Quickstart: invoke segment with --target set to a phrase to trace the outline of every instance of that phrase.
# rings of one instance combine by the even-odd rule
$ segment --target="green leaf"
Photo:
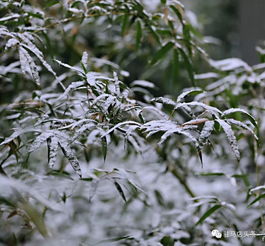
[[[260,195],[249,204],[248,207],[252,206],[254,204],[260,200],[260,199],[265,198],[265,194],[261,194],[263,195]]]
[[[148,26],[148,28],[151,34],[156,41],[159,45],[161,44],[160,37],[156,31],[154,27],[150,26]]]
[[[194,69],[189,57],[186,54],[183,49],[179,48],[178,49],[178,50],[183,59],[184,64],[186,69],[188,73],[189,78],[191,81],[193,86],[195,86],[194,75]]]
[[[211,215],[220,208],[223,206],[219,204],[217,205],[216,205],[207,210],[203,215],[196,223],[195,225],[201,224],[203,222]]]
[[[168,236],[164,236],[160,241],[160,243],[164,246],[174,246],[175,241],[172,237]]]
[[[200,173],[201,176],[223,176],[226,174],[219,172],[215,172],[211,173]]]
[[[190,25],[187,25],[187,24],[183,26],[183,34],[185,45],[187,48],[189,55],[190,56],[192,56],[192,48],[190,40],[191,40],[190,29]]]
[[[46,8],[51,7],[56,4],[60,2],[57,0],[48,0],[50,1],[45,1],[45,7],[48,7]]]
[[[167,44],[163,46],[160,50],[156,52],[153,58],[150,63],[152,64],[150,65],[153,65],[163,58],[174,46],[174,43],[172,42],[168,42]]]
[[[142,26],[140,20],[137,20],[136,23],[136,47],[139,48],[140,46],[141,41],[142,37]]]
[[[122,19],[122,23],[121,32],[123,36],[125,35],[128,28],[129,19],[129,15],[125,14]]]
[[[183,17],[184,11],[182,6],[180,5],[170,5],[170,7],[177,16],[181,23],[183,24]]]

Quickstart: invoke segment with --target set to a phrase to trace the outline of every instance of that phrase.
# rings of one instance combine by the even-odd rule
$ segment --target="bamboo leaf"
[[[216,205],[215,205],[206,211],[202,216],[196,223],[195,225],[198,225],[202,223],[210,216],[215,212],[223,206],[219,204],[218,204]]]
[[[260,195],[250,203],[249,202],[248,207],[250,207],[261,199],[264,198],[265,198],[265,194],[262,194]]]
[[[242,113],[248,116],[249,117],[251,122],[256,126],[257,126],[257,123],[254,117],[245,110],[240,108],[231,108],[227,110],[226,110],[222,113],[222,117],[225,117],[231,114],[236,113]]]
[[[137,20],[136,23],[136,47],[139,48],[141,43],[142,37],[142,25],[140,20]]]
[[[238,161],[240,160],[240,154],[237,141],[233,131],[230,125],[226,121],[219,119],[215,120],[218,122],[223,129],[226,135],[232,150],[235,156]]]
[[[174,43],[173,42],[169,42],[163,46],[160,50],[155,53],[150,63],[152,64],[150,65],[153,65],[163,58],[174,46]]]
[[[125,202],[126,202],[126,198],[122,188],[120,184],[116,181],[114,181],[114,184],[117,190],[121,196],[124,201]]]

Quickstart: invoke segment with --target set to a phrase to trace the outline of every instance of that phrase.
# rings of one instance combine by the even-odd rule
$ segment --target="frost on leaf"
[[[169,105],[176,106],[176,104],[172,99],[163,97],[158,97],[160,98],[156,98],[151,101],[154,101],[160,103]]]
[[[59,145],[62,150],[65,157],[67,158],[75,172],[81,177],[82,177],[82,175],[80,165],[77,159],[72,150],[66,141],[65,142],[64,140],[59,142]]]
[[[245,114],[250,118],[251,122],[255,125],[257,125],[257,123],[253,116],[248,113],[248,112],[243,109],[239,108],[231,108],[227,110],[225,110],[222,114],[223,118],[224,117],[230,114],[237,113],[241,113]]]
[[[231,127],[225,120],[217,119],[216,121],[218,122],[223,129],[228,139],[230,145],[235,156],[238,161],[240,160],[240,154],[237,141],[233,131]]]
[[[227,119],[228,120],[225,120],[231,124],[233,124],[237,126],[247,130],[253,135],[256,140],[258,140],[258,138],[254,131],[247,125],[244,123],[243,122],[232,119]]]
[[[199,143],[203,145],[204,145],[207,140],[211,134],[214,128],[214,121],[206,121],[203,127],[199,137]]]
[[[52,132],[45,132],[41,134],[35,138],[35,139],[29,148],[29,152],[32,152],[39,148],[52,134]]]
[[[185,97],[189,95],[189,94],[196,93],[196,94],[204,92],[201,90],[203,89],[197,88],[194,88],[186,90],[177,97],[177,103],[179,103],[183,101],[184,101]]]
[[[22,73],[27,76],[27,74],[31,75],[32,79],[36,82],[37,85],[40,85],[40,80],[38,72],[38,68],[33,59],[29,54],[26,49],[22,48],[24,47],[19,47],[19,55]]]
[[[195,106],[201,107],[205,110],[207,111],[218,118],[218,115],[222,113],[220,110],[215,107],[213,107],[203,103],[194,101],[195,102],[182,103],[178,103],[178,105],[174,108],[176,109],[184,107],[184,108],[188,106],[188,107],[193,106],[197,107]]]
[[[245,68],[243,69],[250,71],[248,70],[252,70],[251,69],[247,63],[246,63],[242,60],[238,58],[227,58],[229,59],[217,60],[219,61],[210,60],[210,65],[217,69],[221,70],[222,71],[229,71],[241,68]]]
[[[48,163],[50,168],[53,168],[55,164],[57,156],[57,153],[59,142],[57,138],[58,137],[52,136],[54,137],[51,137],[47,139],[48,151]]]

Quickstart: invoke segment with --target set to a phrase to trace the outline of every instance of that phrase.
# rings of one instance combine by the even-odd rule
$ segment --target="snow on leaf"
[[[141,129],[144,130],[145,133],[147,133],[147,138],[154,134],[158,132],[165,132],[162,136],[160,141],[159,144],[161,144],[170,136],[176,133],[177,134],[183,135],[189,138],[195,145],[197,147],[199,146],[198,142],[195,137],[194,137],[186,130],[190,130],[190,128],[186,129],[181,126],[177,125],[175,122],[167,120],[154,120],[144,124]]]
[[[222,112],[218,109],[215,107],[210,106],[206,104],[199,102],[197,102],[193,101],[195,102],[182,103],[178,103],[176,107],[174,108],[176,109],[187,106],[198,106],[203,108],[208,111],[212,114],[216,116],[218,116],[218,114],[222,114]]]
[[[222,117],[224,117],[230,114],[239,112],[240,113],[246,114],[250,119],[253,124],[256,125],[257,125],[257,123],[253,116],[248,113],[248,112],[243,109],[239,108],[231,108],[227,110],[226,110],[222,113]]]
[[[29,152],[32,152],[39,148],[53,133],[50,131],[46,131],[48,132],[44,132],[40,134],[40,135],[36,137],[32,144],[31,144],[29,148]]]
[[[5,36],[14,37],[14,35],[10,32],[9,31],[5,26],[0,26],[0,36]]]
[[[81,178],[82,176],[82,174],[79,162],[78,161],[72,150],[68,144],[67,141],[63,140],[60,139],[59,144],[59,145],[62,150],[65,157],[67,158],[73,169]]]
[[[0,18],[0,22],[3,22],[14,19],[17,19],[21,16],[18,14],[14,14],[4,17]]]
[[[225,120],[217,119],[216,120],[220,125],[223,129],[226,135],[233,152],[235,156],[238,161],[240,160],[240,154],[237,141],[233,131],[230,125]]]
[[[81,62],[84,67],[85,72],[86,71],[88,66],[88,54],[85,50],[85,53],[84,51],[82,57]]]
[[[38,85],[40,85],[40,80],[38,72],[38,69],[34,61],[27,51],[27,50],[20,46],[19,49],[19,56],[21,65],[21,69],[24,75],[30,74],[32,78],[36,83]]]
[[[112,78],[107,77],[100,73],[96,72],[88,72],[86,75],[86,77],[87,81],[90,86],[95,86],[100,87],[101,85],[101,83],[99,83],[99,80],[103,80],[114,81],[114,79]]]
[[[116,129],[122,126],[127,125],[135,125],[140,127],[141,125],[140,123],[133,121],[126,121],[119,123],[106,132],[102,137],[102,138],[106,136],[107,135],[108,135]]]
[[[56,59],[54,60],[60,65],[69,69],[77,72],[81,74],[84,74],[82,70],[80,68],[69,65],[60,61]]]
[[[26,133],[31,132],[40,132],[40,130],[32,128],[29,128],[25,129],[14,129],[14,131],[12,135],[4,140],[1,144],[0,142],[0,146],[7,144],[11,142],[19,136]]]
[[[253,188],[249,191],[250,193],[251,194],[257,191],[259,191],[265,189],[265,185],[261,185],[263,186],[258,186],[254,188]]]
[[[247,130],[254,136],[257,141],[258,139],[258,138],[254,131],[247,125],[245,123],[232,119],[227,119],[226,121],[230,123],[231,124],[233,124],[239,127],[243,128]]]
[[[197,74],[195,75],[195,79],[198,80],[213,79],[215,79],[219,77],[220,76],[216,73],[210,72],[209,73]]]
[[[58,138],[54,136],[51,137],[47,139],[48,153],[48,163],[50,168],[53,168],[56,161],[57,156],[57,152],[59,144]]]
[[[199,142],[200,144],[204,144],[207,139],[208,139],[212,132],[214,128],[214,121],[206,121],[203,127],[199,137]]]
[[[139,86],[149,88],[155,88],[155,85],[151,82],[143,80],[136,80],[132,82],[131,85],[132,86]]]
[[[74,128],[79,126],[82,125],[87,122],[88,123],[92,122],[95,123],[96,123],[96,121],[91,119],[83,119],[79,120],[66,126],[60,128],[60,130],[64,129],[71,128],[72,131]]]
[[[59,101],[68,95],[70,92],[71,91],[85,84],[84,83],[83,81],[75,81],[77,82],[72,82],[65,90],[63,94],[56,99],[55,102]]]
[[[187,96],[192,93],[196,93],[196,94],[204,92],[201,90],[203,89],[198,88],[194,87],[196,88],[193,88],[186,90],[180,94],[177,98],[177,103],[178,103],[182,102],[185,98]]]
[[[10,38],[12,39],[9,39],[5,46],[5,50],[6,50],[17,45],[18,43],[19,45],[19,41],[15,38]]]
[[[175,106],[177,105],[176,102],[175,103],[172,99],[163,97],[158,97],[160,98],[155,98],[151,100],[156,102],[165,104]]]
[[[22,44],[21,42],[21,46],[22,46],[29,51],[36,55],[36,56],[40,61],[45,68],[51,73],[52,73],[55,78],[57,78],[57,76],[53,69],[52,68],[45,60],[43,54],[30,39],[26,37],[26,35],[19,34],[21,35],[19,35],[23,42]]]
[[[217,60],[219,61],[210,60],[210,65],[217,69],[221,70],[222,71],[229,71],[234,70],[239,68],[243,68],[248,71],[251,71],[251,67],[246,63],[240,59],[238,58],[227,58],[229,59]]]

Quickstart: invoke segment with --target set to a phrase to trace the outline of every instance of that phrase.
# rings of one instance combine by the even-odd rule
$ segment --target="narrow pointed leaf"
[[[219,119],[215,120],[218,122],[223,129],[226,135],[232,150],[235,156],[238,161],[240,160],[240,154],[237,141],[233,131],[230,125],[226,121]]]
[[[160,50],[155,53],[154,56],[151,61],[151,65],[153,65],[163,58],[174,46],[174,43],[170,42],[167,43],[167,44],[163,46]]]
[[[196,223],[195,225],[198,225],[202,223],[210,216],[216,211],[222,207],[222,205],[218,204],[219,205],[215,205],[206,211],[202,216]]]

